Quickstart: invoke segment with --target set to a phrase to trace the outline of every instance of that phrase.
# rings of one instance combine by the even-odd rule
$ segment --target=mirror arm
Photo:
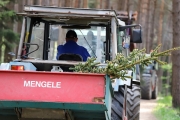
[[[137,25],[136,23],[135,25],[131,25],[121,26],[119,27],[119,31],[124,31],[125,29],[134,27],[139,26],[141,29],[141,25],[139,24]]]

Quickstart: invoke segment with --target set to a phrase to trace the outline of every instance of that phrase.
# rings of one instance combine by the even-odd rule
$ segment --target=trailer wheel
[[[114,98],[112,98],[111,114],[111,120],[122,120],[123,113],[123,109],[124,95],[124,88],[120,87],[119,86],[119,91],[118,92],[114,92]]]
[[[151,81],[151,77],[143,77],[142,79],[143,85],[141,85],[141,98],[144,99],[151,99],[152,95],[152,90]]]
[[[157,82],[158,84],[158,79],[157,77],[155,83],[156,81],[155,86],[155,88],[153,92],[152,93],[152,99],[156,99],[158,94],[158,87]]]
[[[140,110],[140,101],[141,95],[140,90],[140,86],[136,85],[134,85],[133,84],[132,89],[128,89],[127,98],[127,108],[128,120],[139,120]]]

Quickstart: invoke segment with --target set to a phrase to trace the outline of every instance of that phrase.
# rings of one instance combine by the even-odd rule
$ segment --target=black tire
[[[157,77],[155,83],[156,81],[155,86],[155,88],[153,92],[152,93],[152,99],[156,99],[158,95],[158,87],[157,82],[158,84],[158,80]]]
[[[111,114],[111,120],[122,120],[123,113],[123,109],[124,95],[124,88],[120,87],[119,86],[119,91],[118,92],[114,92],[114,98],[112,98]]]
[[[143,84],[141,86],[141,98],[144,99],[148,99],[148,100],[152,98],[152,90],[151,81],[151,77],[142,77],[142,82]]]
[[[140,116],[140,98],[141,100],[140,86],[136,85],[134,85],[133,84],[132,89],[128,89],[127,98],[127,108],[128,120],[139,120]]]

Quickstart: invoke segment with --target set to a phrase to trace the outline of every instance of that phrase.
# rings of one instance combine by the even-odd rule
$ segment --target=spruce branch
[[[90,73],[100,73],[109,75],[111,79],[120,78],[123,80],[124,80],[127,78],[129,78],[129,76],[126,76],[127,70],[131,70],[135,69],[135,65],[138,64],[142,65],[143,66],[149,66],[147,65],[153,62],[151,61],[155,61],[163,65],[167,63],[158,59],[158,58],[162,56],[169,56],[172,51],[179,50],[180,48],[180,47],[172,48],[168,50],[162,52],[158,52],[161,46],[162,45],[158,45],[150,54],[148,57],[145,52],[147,50],[145,49],[140,49],[142,50],[135,49],[128,55],[130,56],[125,57],[122,53],[118,53],[113,61],[106,61],[107,64],[106,67],[101,67],[101,65],[99,62],[95,62],[96,59],[94,58],[88,58],[88,60],[84,63],[80,63],[73,68],[69,68],[75,72]]]

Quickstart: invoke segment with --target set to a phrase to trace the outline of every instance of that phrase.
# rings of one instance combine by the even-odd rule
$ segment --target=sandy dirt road
[[[153,115],[152,111],[153,113],[153,110],[156,106],[157,105],[156,100],[142,100],[141,98],[140,109],[140,120],[157,120],[157,118]]]

